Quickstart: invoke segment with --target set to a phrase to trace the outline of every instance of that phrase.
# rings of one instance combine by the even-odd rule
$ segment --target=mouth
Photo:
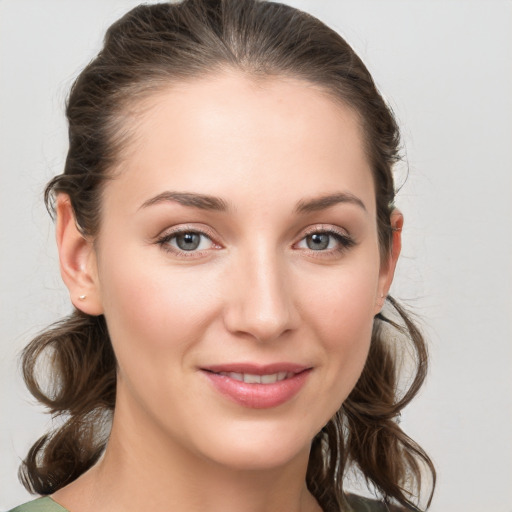
[[[240,382],[244,382],[250,384],[271,384],[285,380],[293,377],[296,375],[295,373],[282,371],[276,373],[259,375],[248,373],[226,372],[220,372],[216,374],[220,375],[225,376]]]
[[[306,366],[287,363],[277,363],[277,364],[261,366],[249,364],[234,364],[213,366],[201,369],[202,373],[208,378],[214,389],[224,397],[244,407],[262,409],[276,407],[290,401],[303,388],[313,368]]]

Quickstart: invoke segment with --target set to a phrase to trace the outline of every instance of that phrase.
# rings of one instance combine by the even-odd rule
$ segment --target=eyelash
[[[196,234],[209,239],[214,246],[220,247],[213,240],[213,236],[206,231],[196,228],[192,228],[182,227],[167,233],[158,238],[155,242],[165,251],[169,253],[184,257],[200,257],[208,250],[198,251],[197,250],[191,251],[184,251],[170,245],[169,242],[182,234]]]
[[[300,241],[300,242],[315,234],[323,234],[328,235],[336,240],[338,246],[329,250],[317,250],[317,251],[310,249],[310,252],[316,257],[326,257],[338,255],[345,252],[356,244],[355,240],[352,237],[345,233],[337,230],[332,227],[328,227],[316,226],[306,231]]]
[[[318,250],[308,249],[316,257],[328,257],[345,252],[356,244],[355,240],[350,236],[332,228],[333,227],[325,228],[319,226],[307,230],[299,241],[299,243],[311,236],[317,234],[325,234],[335,239],[338,244],[337,248],[332,248],[328,250]],[[184,251],[170,245],[169,242],[180,235],[189,233],[205,237],[210,240],[213,245],[219,248],[220,246],[213,241],[213,236],[209,233],[200,229],[183,227],[185,228],[179,228],[163,235],[155,241],[165,251],[169,253],[184,257],[202,257],[209,249],[201,251],[194,250],[190,251]]]

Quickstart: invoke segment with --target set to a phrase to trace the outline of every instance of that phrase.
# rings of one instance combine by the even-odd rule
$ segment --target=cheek
[[[130,358],[149,359],[156,359],[171,348],[178,353],[187,346],[189,347],[199,340],[203,329],[215,313],[215,307],[201,282],[186,269],[173,270],[164,265],[150,265],[145,258],[127,257],[121,263],[112,265],[105,258],[104,265],[106,270],[102,282],[102,295],[105,315],[114,347],[119,359],[123,354]]]
[[[331,370],[336,373],[332,380],[339,382],[342,387],[353,387],[364,365],[368,353],[373,325],[373,312],[371,308],[372,302],[368,300],[359,304],[352,293],[353,301],[345,295],[338,296],[338,300],[333,292],[330,307],[326,307],[318,316],[316,325],[320,334],[319,338],[324,342],[325,353],[330,359]]]
[[[324,279],[321,284],[318,280],[316,285],[309,288],[308,296],[307,322],[314,330],[315,337],[320,344],[326,370],[325,375],[325,382],[329,389],[325,396],[325,406],[332,416],[354,387],[363,369],[370,345],[373,326],[376,289],[378,278],[378,265],[360,265],[345,271],[339,271],[336,276]]]
[[[354,264],[323,273],[318,272],[310,277],[309,286],[303,286],[300,295],[306,299],[308,320],[312,324],[323,333],[322,337],[334,344],[336,339],[343,339],[348,345],[352,342],[357,344],[361,337],[365,338],[370,331],[373,323],[377,287],[379,276],[377,258],[372,258],[367,262],[354,258]]]

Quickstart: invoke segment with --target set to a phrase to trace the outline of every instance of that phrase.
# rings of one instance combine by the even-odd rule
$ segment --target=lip
[[[248,363],[231,363],[204,367],[200,369],[216,390],[235,403],[248,408],[259,409],[272,408],[284,404],[293,398],[305,384],[312,368],[302,365],[291,363],[277,363],[266,365],[260,365]],[[276,382],[267,384],[242,382],[222,373],[235,373],[250,374],[259,376],[278,373],[285,372],[293,375]]]

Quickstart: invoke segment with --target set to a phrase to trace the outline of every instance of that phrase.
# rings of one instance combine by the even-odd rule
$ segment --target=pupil
[[[181,250],[188,251],[195,250],[199,246],[200,240],[200,235],[196,233],[185,233],[177,236],[176,242],[178,246]]]
[[[317,234],[319,233],[308,236],[307,243],[309,249],[315,250],[319,250],[326,249],[329,244],[329,234]]]

